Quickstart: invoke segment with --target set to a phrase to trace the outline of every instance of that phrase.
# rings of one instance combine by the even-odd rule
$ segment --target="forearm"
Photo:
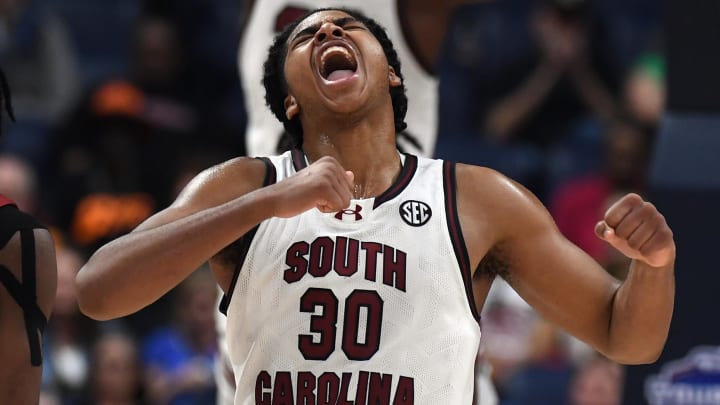
[[[612,121],[618,114],[618,109],[615,101],[610,91],[604,85],[587,64],[582,63],[572,67],[570,76],[577,87],[577,90],[581,98],[590,110],[602,120],[608,122]]]
[[[219,206],[204,210],[175,221],[149,229],[135,231],[111,242],[97,251],[80,271],[76,280],[79,303],[84,313],[96,319],[109,319],[127,315],[141,309],[155,301],[174,287],[220,250],[242,236],[253,227],[271,215],[272,208],[267,190],[261,189]]]
[[[501,138],[505,138],[528,118],[538,107],[557,82],[560,76],[560,71],[554,66],[544,61],[523,84],[510,95],[504,98],[491,108],[485,118],[485,126],[484,130]]]
[[[617,292],[613,304],[609,332],[609,356],[618,362],[630,364],[654,362],[662,351],[666,340],[673,312],[675,283],[672,265],[661,268],[653,268],[640,261],[633,261],[626,279]]]

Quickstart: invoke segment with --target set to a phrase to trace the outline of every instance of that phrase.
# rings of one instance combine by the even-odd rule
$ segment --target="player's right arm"
[[[110,242],[97,250],[79,272],[76,281],[79,303],[83,312],[90,317],[101,320],[125,316],[141,309],[157,300],[222,249],[236,240],[262,221],[273,216],[290,217],[315,207],[325,210],[338,210],[348,206],[351,195],[351,183],[347,174],[333,158],[322,158],[301,172],[277,184],[261,188],[265,172],[265,164],[258,159],[239,158],[205,171],[192,180],[172,205],[149,218],[130,233]]]

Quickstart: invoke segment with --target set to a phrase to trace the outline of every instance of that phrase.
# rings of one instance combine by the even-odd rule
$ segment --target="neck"
[[[396,180],[402,166],[395,142],[396,136],[393,121],[381,120],[362,120],[362,121],[347,123],[341,126],[318,128],[304,128],[305,133],[303,147],[311,163],[325,156],[332,156],[340,163],[345,170],[352,171],[354,175],[354,198],[360,199],[374,197],[385,191]],[[373,122],[380,122],[379,126]]]

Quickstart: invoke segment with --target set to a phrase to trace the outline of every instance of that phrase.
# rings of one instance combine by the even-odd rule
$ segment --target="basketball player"
[[[472,402],[474,366],[480,335],[478,316],[494,277],[500,275],[546,318],[585,341],[610,358],[621,363],[652,363],[664,346],[673,305],[675,247],[670,230],[659,211],[633,193],[618,200],[598,223],[596,233],[633,260],[625,283],[611,278],[593,259],[561,236],[542,204],[524,188],[490,169],[423,158],[397,152],[395,136],[404,129],[405,98],[400,64],[391,43],[377,23],[354,11],[317,10],[277,36],[265,67],[264,81],[269,107],[302,148],[264,159],[237,158],[206,171],[193,180],[170,207],[156,214],[132,232],[98,249],[76,278],[82,310],[97,320],[125,316],[155,301],[208,259],[226,296],[229,351],[237,385],[235,403],[467,404]]]
[[[50,234],[47,229],[31,216],[19,210],[16,204],[6,196],[0,194],[0,342],[0,402],[10,404],[37,404],[39,400],[42,366],[42,335],[54,301],[57,277],[54,244]],[[0,70],[0,115],[4,106],[10,118],[14,119],[11,105],[9,88],[2,70]]]
[[[381,25],[385,27],[403,65],[403,78],[409,98],[407,110],[407,128],[399,134],[397,141],[401,150],[421,156],[432,157],[435,151],[438,123],[438,81],[435,70],[447,26],[453,12],[460,5],[479,2],[479,0],[446,0],[442,1],[410,0],[247,0],[245,5],[242,37],[238,54],[238,65],[244,93],[247,117],[245,137],[248,156],[266,156],[282,151],[288,146],[282,125],[266,107],[264,101],[265,92],[261,85],[263,74],[263,63],[274,36],[287,25],[310,10],[320,7],[340,6],[374,14]],[[230,404],[234,388],[230,384],[233,379],[227,367],[225,344],[226,317],[218,312],[216,318],[219,352],[216,374],[218,393],[218,405]],[[498,401],[494,392],[484,388],[479,405],[496,405]],[[487,371],[477,377],[484,379],[484,387],[492,387]]]

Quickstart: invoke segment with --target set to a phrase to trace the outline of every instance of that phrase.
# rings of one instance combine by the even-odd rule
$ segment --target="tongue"
[[[353,75],[355,73],[351,70],[343,69],[339,70],[336,70],[330,73],[328,77],[327,78],[328,81],[336,81],[344,79]]]

